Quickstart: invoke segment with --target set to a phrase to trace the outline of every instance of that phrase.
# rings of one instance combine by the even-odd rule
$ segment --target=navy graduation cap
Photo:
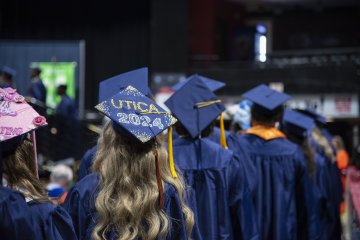
[[[304,137],[308,136],[310,132],[314,129],[315,125],[315,122],[309,117],[301,113],[288,109],[287,108],[284,112],[283,121],[283,127],[285,131],[293,134],[300,137]]]
[[[99,103],[103,102],[123,89],[130,85],[136,88],[137,90],[146,95],[150,94],[148,86],[148,68],[144,67],[115,76],[100,82],[99,89]]]
[[[185,79],[185,80],[178,83],[171,87],[172,90],[177,91],[185,85],[186,83],[195,79],[199,79],[213,92],[225,86],[225,83],[215,80],[209,78],[196,74],[195,74]]]
[[[323,116],[319,114],[313,109],[307,108],[309,109],[299,109],[295,110],[297,111],[308,116],[313,119],[316,123],[322,125],[322,126],[326,125],[326,118]]]
[[[242,97],[250,100],[257,105],[261,107],[264,112],[264,113],[268,113],[270,114],[275,111],[282,105],[292,97],[284,93],[279,92],[270,88],[264,84],[262,84],[246,92],[242,95]]]
[[[9,75],[13,77],[16,76],[17,72],[13,69],[7,66],[3,66],[1,69],[1,72]]]
[[[115,124],[112,124],[116,130],[123,131],[134,137],[141,142],[144,143],[148,141],[156,136],[172,125],[177,121],[172,115],[164,110],[153,101],[138,90],[132,86],[128,86],[124,89],[95,106],[95,108],[110,118]]]
[[[225,110],[224,106],[214,93],[212,92],[200,78],[195,78],[190,81],[188,81],[165,102],[165,105],[171,110],[173,115],[179,120],[189,133],[192,138],[196,138],[205,128]]]

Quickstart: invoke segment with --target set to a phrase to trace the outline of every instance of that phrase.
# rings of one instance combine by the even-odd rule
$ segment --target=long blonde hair
[[[177,191],[182,207],[186,223],[188,238],[190,239],[192,228],[194,224],[194,219],[192,211],[186,205],[184,201],[184,195],[185,185],[181,175],[176,180],[172,177],[167,160],[167,154],[165,149],[159,145],[158,140],[153,139],[144,144],[135,143],[131,140],[117,133],[113,128],[111,121],[105,125],[105,127],[98,141],[98,148],[93,168],[94,171],[99,171],[101,175],[100,190],[95,203],[95,206],[99,216],[97,223],[92,234],[92,238],[97,240],[101,239],[105,239],[111,230],[115,230],[118,235],[118,239],[164,239],[169,231],[169,218],[159,206],[159,192],[156,175],[155,156],[156,150],[159,157],[161,175],[163,181],[173,185]]]
[[[313,138],[320,146],[324,152],[326,157],[332,161],[333,163],[336,160],[334,152],[327,138],[322,133],[320,128],[316,127],[312,132],[311,134]]]
[[[36,176],[35,174],[36,168],[34,159],[34,155],[33,144],[29,140],[25,139],[15,150],[3,158],[3,162],[4,172],[7,178],[7,183],[9,187],[20,191],[24,196],[37,202],[50,202],[49,198],[48,198],[44,187]]]

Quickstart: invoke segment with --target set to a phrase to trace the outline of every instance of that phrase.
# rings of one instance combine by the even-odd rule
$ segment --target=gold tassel
[[[220,118],[220,145],[226,149],[228,149],[227,143],[226,142],[225,129],[224,122],[224,118],[223,113],[221,113]]]
[[[173,156],[173,152],[172,137],[172,127],[171,125],[168,129],[168,152],[169,158],[170,170],[173,178],[177,178],[177,174],[175,168]]]

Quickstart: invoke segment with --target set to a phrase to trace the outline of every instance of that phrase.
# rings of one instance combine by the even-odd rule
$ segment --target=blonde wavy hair
[[[314,140],[320,145],[324,152],[326,157],[330,159],[333,163],[334,162],[336,161],[336,157],[332,148],[328,140],[323,134],[320,129],[321,128],[315,127],[311,134]]]
[[[26,138],[15,150],[8,154],[3,158],[3,164],[4,172],[6,176],[7,183],[9,187],[20,191],[24,196],[37,202],[50,202],[50,201],[45,190],[45,188],[35,174],[36,168],[34,158],[34,154],[33,145],[31,141]]]
[[[92,238],[96,240],[105,239],[112,229],[116,231],[119,240],[146,239],[165,239],[169,230],[169,218],[159,205],[159,191],[157,183],[155,159],[156,150],[159,158],[162,181],[171,184],[177,191],[185,218],[188,237],[190,239],[191,233],[194,223],[194,217],[192,212],[188,206],[184,203],[185,184],[183,179],[179,173],[177,180],[172,177],[167,159],[167,153],[165,149],[159,145],[159,139],[153,139],[144,144],[135,143],[131,140],[117,133],[113,128],[110,121],[105,126],[103,131],[98,141],[98,149],[92,170],[100,172],[101,177],[100,190],[96,200],[95,205],[99,218],[92,234]]]

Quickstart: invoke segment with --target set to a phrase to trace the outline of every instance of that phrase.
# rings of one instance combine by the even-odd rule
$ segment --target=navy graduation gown
[[[38,203],[34,201],[26,202],[22,194],[12,190],[1,187],[0,192],[0,211],[1,215],[0,232],[0,239],[23,239],[52,240],[63,239],[76,240],[77,238],[73,227],[71,218],[65,210],[60,207],[56,207],[50,203]]]
[[[250,160],[244,163],[251,169],[247,176],[252,179],[251,189],[257,213],[257,220],[259,227],[260,239],[288,240],[299,239],[318,239],[318,229],[316,221],[316,216],[314,212],[314,202],[313,189],[309,188],[310,182],[303,154],[298,146],[283,138],[274,138],[270,140],[265,140],[255,135],[249,134],[245,134],[241,136],[237,135],[230,135],[227,142],[230,149],[236,151],[243,148],[249,154]]]
[[[243,169],[231,151],[224,149],[219,145],[206,138],[200,139],[180,138],[173,141],[173,150],[175,163],[181,171],[184,176],[186,183],[190,186],[189,202],[195,216],[195,221],[199,228],[200,233],[203,239],[257,239],[257,227],[255,222],[251,197],[244,174]]]
[[[77,117],[77,111],[75,102],[68,96],[66,95],[64,96],[63,96],[59,104],[56,108],[56,114],[64,118],[65,119],[71,120],[75,120]]]
[[[17,192],[2,186],[0,186],[0,214],[1,218],[0,225],[0,239],[12,239],[16,240],[35,239],[37,235],[33,226],[34,224],[28,212],[28,207],[23,196]]]
[[[91,173],[91,169],[94,159],[97,149],[97,145],[95,145],[85,153],[80,162],[79,171],[78,169],[77,177],[78,175],[77,180],[79,181],[86,176]]]
[[[208,138],[216,143],[220,144],[220,141],[221,131],[219,127],[214,127],[212,134],[208,137]],[[226,130],[225,131],[225,138],[227,138],[230,134],[230,132]]]
[[[29,91],[29,95],[34,98],[37,99],[45,104],[46,102],[46,89],[42,81],[43,80],[39,80],[37,81],[31,85]]]
[[[67,239],[72,240],[72,239],[76,240],[77,238],[71,219],[69,215],[63,208],[59,206],[55,206],[50,203],[38,203],[34,201],[28,202],[29,209],[29,213],[32,219],[33,225],[36,231],[36,238],[34,239],[41,240],[41,239],[48,240]]]
[[[312,145],[314,148],[316,154],[317,168],[317,172],[316,172],[318,184],[320,186],[322,195],[322,200],[321,213],[323,217],[323,221],[324,225],[321,239],[337,240],[341,239],[341,235],[342,229],[340,217],[340,204],[342,200],[342,188],[340,176],[339,171],[337,167],[336,162],[332,162],[325,154],[322,148],[311,138]]]
[[[92,232],[96,224],[96,220],[98,217],[95,207],[96,196],[98,192],[98,188],[100,179],[100,175],[97,173],[91,173],[78,182],[69,193],[65,202],[64,206],[71,216],[73,220],[76,232],[79,239],[91,239]],[[187,240],[186,226],[179,198],[175,189],[171,184],[165,184],[164,193],[164,210],[169,217],[170,221],[170,230],[166,239],[183,240]],[[109,239],[117,239],[116,233],[112,231],[109,234]],[[192,231],[196,233],[196,228]]]

